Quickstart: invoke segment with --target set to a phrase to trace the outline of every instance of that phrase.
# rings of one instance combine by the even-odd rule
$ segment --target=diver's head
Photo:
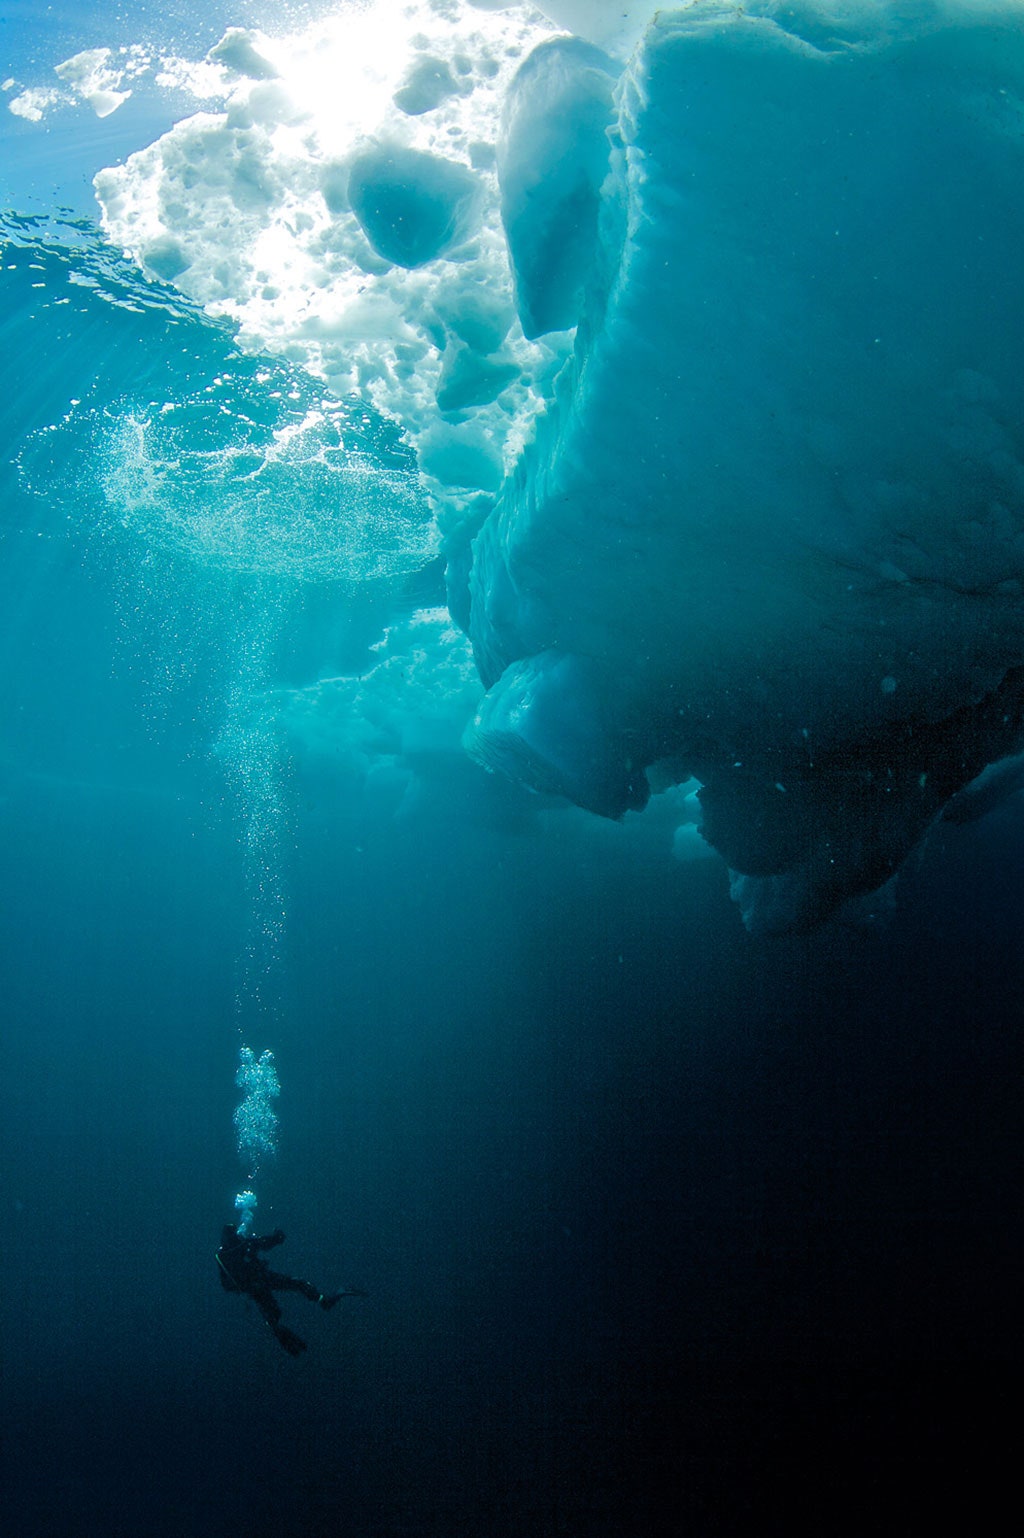
[[[222,1243],[229,1243],[237,1237],[237,1229],[235,1224],[224,1224],[222,1231]]]

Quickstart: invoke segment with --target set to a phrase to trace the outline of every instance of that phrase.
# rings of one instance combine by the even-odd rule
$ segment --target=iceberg
[[[449,752],[460,711],[470,756],[520,785],[616,820],[672,786],[697,782],[679,849],[703,839],[724,858],[746,924],[759,931],[801,930],[888,883],[934,824],[967,822],[1016,794],[1024,734],[1024,451],[1020,407],[1024,298],[1017,275],[1024,231],[1024,23],[1019,0],[925,0],[909,8],[863,0],[668,7],[632,0],[382,0],[325,14],[280,37],[232,27],[202,61],[99,52],[65,61],[57,76],[78,97],[102,64],[104,91],[186,88],[202,108],[94,179],[107,241],[229,330],[242,355],[282,360],[323,398],[265,434],[221,410],[231,378],[97,412],[87,399],[54,432],[81,435],[103,472],[103,505],[155,543],[181,543],[207,568],[365,589],[446,562],[448,611],[471,645],[480,685],[466,686],[463,649],[436,623],[428,688],[394,699],[400,668],[366,664],[357,688],[338,664],[302,695],[300,739],[345,732],[341,702],[359,698],[348,759],[421,757],[407,707],[416,694]],[[183,427],[204,422],[214,455],[184,453]],[[48,441],[38,440],[22,467],[45,487]],[[374,427],[369,457],[359,447],[361,412]]]
[[[699,780],[704,836],[725,858],[747,927],[764,933],[803,929],[887,882],[951,800],[990,765],[1024,748],[1024,295],[1018,275],[1024,232],[1024,28],[1018,11],[932,10],[905,24],[893,11],[765,13],[703,3],[657,14],[616,86],[581,43],[543,42],[513,81],[499,172],[523,328],[577,325],[574,355],[556,382],[554,397],[483,519],[452,544],[450,608],[468,632],[486,693],[465,736],[469,752],[487,767],[612,819],[645,805],[652,782]],[[570,273],[531,257],[556,245],[560,220],[579,231]],[[600,174],[598,106],[608,103],[607,174]],[[561,165],[531,200],[534,165]]]

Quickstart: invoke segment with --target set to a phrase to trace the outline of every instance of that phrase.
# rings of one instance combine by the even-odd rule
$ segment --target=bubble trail
[[[273,1104],[281,1092],[273,1053],[267,1048],[258,1059],[250,1047],[243,1045],[240,1050],[239,1065],[236,1075],[236,1085],[243,1090],[243,1097],[233,1116],[238,1138],[238,1153],[251,1185],[263,1160],[276,1154],[279,1120]]]

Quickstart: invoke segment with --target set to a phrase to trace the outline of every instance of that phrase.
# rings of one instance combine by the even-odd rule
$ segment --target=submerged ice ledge
[[[1024,29],[1020,13],[941,15],[905,32],[892,22],[849,43],[807,12],[800,32],[728,7],[661,12],[616,91],[609,170],[600,195],[573,363],[491,513],[451,560],[452,608],[468,629],[487,691],[466,741],[485,765],[613,818],[647,800],[650,777],[701,780],[705,837],[726,857],[746,923],[759,931],[803,928],[887,880],[954,794],[1024,742],[1024,429],[1020,415],[1024,306],[1018,273],[1024,230]],[[544,123],[537,67],[523,100]],[[512,258],[527,239],[510,227]],[[564,102],[564,71],[549,73]]]

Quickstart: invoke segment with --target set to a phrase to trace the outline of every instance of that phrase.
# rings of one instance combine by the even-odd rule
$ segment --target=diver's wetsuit
[[[243,1293],[253,1298],[262,1315],[283,1347],[294,1356],[306,1348],[305,1342],[280,1323],[281,1309],[273,1295],[274,1291],[295,1291],[326,1308],[333,1306],[342,1294],[324,1295],[310,1283],[272,1271],[258,1253],[284,1243],[285,1234],[279,1229],[267,1237],[242,1237],[234,1225],[224,1225],[221,1244],[216,1255],[222,1285],[226,1291]]]

